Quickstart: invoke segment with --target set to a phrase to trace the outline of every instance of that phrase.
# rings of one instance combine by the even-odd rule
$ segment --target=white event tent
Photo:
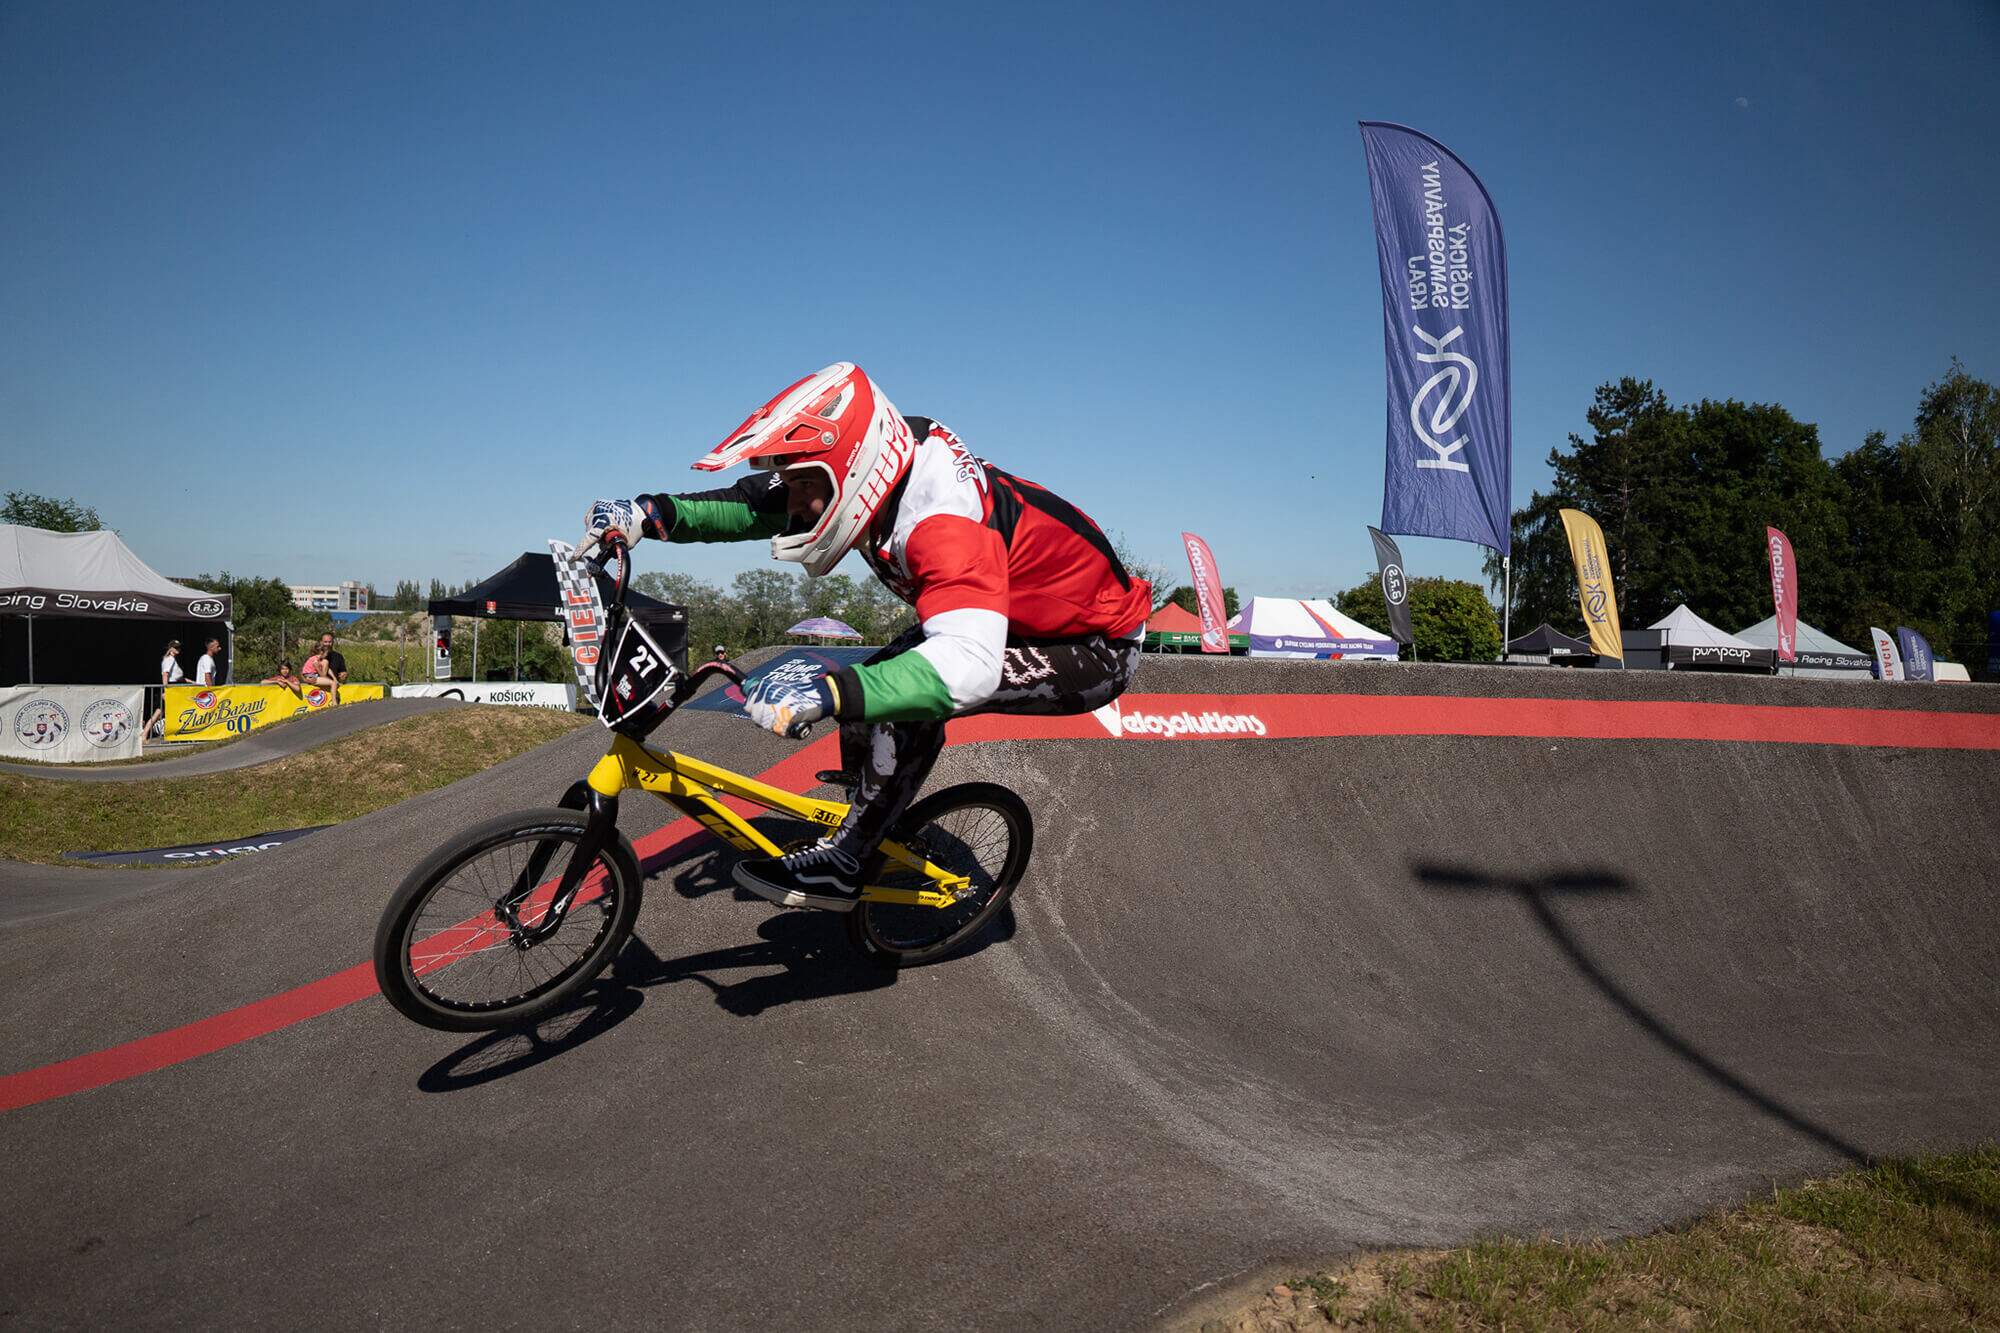
[[[156,683],[165,640],[182,638],[190,666],[203,641],[211,635],[230,646],[232,598],[176,584],[155,572],[111,530],[61,533],[23,526],[0,525],[0,680],[21,683]]]
[[[1792,663],[1776,660],[1778,674],[1803,677],[1865,682],[1872,680],[1872,658],[1801,620],[1797,622],[1794,645],[1796,660]],[[1774,615],[1740,632],[1736,637],[1746,642],[1775,651],[1778,645],[1777,621]]]
[[[1300,599],[1256,596],[1227,624],[1230,631],[1247,635],[1249,656],[1342,660],[1396,660],[1398,646],[1392,638],[1341,613],[1325,599]]]
[[[1662,632],[1662,659],[1668,669],[1693,667],[1748,670],[1769,673],[1774,666],[1775,650],[1758,646],[1724,632],[1695,614],[1684,603],[1648,628]]]

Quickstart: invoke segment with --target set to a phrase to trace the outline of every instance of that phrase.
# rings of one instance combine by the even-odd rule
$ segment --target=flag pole
[[[1503,637],[1502,660],[1506,658],[1507,646],[1510,641],[1511,591],[1511,554],[1503,554]]]

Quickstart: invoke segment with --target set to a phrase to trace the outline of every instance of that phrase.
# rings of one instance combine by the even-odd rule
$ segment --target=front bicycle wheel
[[[383,994],[398,1011],[419,1024],[447,1031],[480,1031],[531,1022],[559,1008],[593,981],[629,938],[642,900],[643,876],[629,842],[615,832],[584,869],[584,879],[566,913],[552,918],[555,895],[565,870],[582,851],[588,819],[581,811],[551,809],[518,812],[485,822],[440,848],[407,876],[381,917],[374,945],[374,969]]]
[[[972,881],[954,904],[941,908],[862,900],[846,917],[850,941],[865,955],[882,966],[897,968],[927,964],[957,952],[989,927],[1005,906],[1026,867],[1032,850],[1032,819],[1024,803],[1012,791],[992,783],[966,783],[938,791],[914,804],[888,836],[942,868]],[[932,880],[893,861],[872,882],[885,887],[917,890],[932,887]]]

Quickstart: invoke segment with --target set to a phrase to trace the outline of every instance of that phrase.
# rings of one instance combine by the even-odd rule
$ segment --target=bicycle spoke
[[[456,866],[434,888],[409,932],[408,973],[420,989],[437,1003],[464,1010],[498,1007],[528,998],[564,978],[610,928],[615,902],[606,865],[596,859],[584,869],[583,882],[566,912],[547,937],[521,948],[516,932],[495,918],[494,906],[518,892],[521,879],[543,854],[553,864],[513,909],[520,930],[546,927],[562,878],[581,846],[575,838],[540,834],[492,847]]]

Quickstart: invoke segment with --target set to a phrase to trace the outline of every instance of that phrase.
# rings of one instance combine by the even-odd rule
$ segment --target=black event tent
[[[1547,656],[1553,665],[1595,660],[1596,654],[1590,644],[1558,632],[1545,622],[1535,629],[1509,642],[1507,646],[1508,654]]]
[[[462,594],[428,601],[430,614],[521,620],[559,621],[564,620],[553,559],[549,553],[525,553],[505,568]],[[629,589],[623,602],[629,614],[646,627],[660,647],[673,656],[684,670],[686,666],[687,617],[685,609]],[[601,593],[608,603],[614,591],[612,581],[600,573],[598,580]]]

